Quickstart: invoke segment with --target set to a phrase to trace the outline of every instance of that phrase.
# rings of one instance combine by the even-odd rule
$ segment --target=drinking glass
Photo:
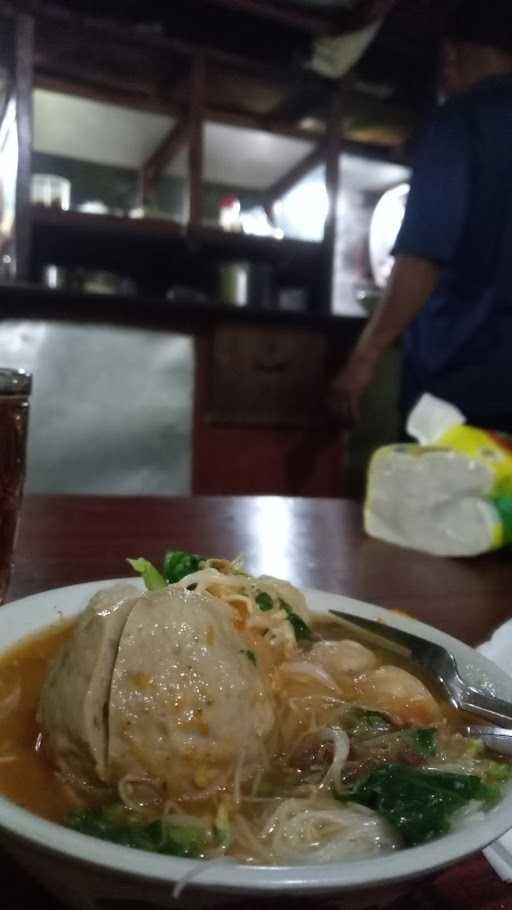
[[[32,378],[26,371],[0,368],[0,604],[4,603],[9,582],[18,527],[24,479],[29,407]]]

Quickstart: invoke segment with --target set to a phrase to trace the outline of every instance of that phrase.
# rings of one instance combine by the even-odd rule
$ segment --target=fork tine
[[[363,633],[365,638],[377,645],[388,649],[406,658],[414,657],[417,661],[422,661],[428,651],[437,650],[438,646],[422,639],[417,636],[389,626],[385,623],[373,620],[336,610],[328,611],[336,617],[338,621],[354,632]]]
[[[373,644],[413,660],[427,670],[443,687],[452,705],[469,713],[498,723],[505,727],[512,724],[512,703],[506,701],[470,685],[460,676],[454,655],[438,644],[380,622],[335,610],[328,611],[346,628],[359,634]],[[507,735],[512,736],[512,729]],[[512,743],[510,753],[512,757]]]

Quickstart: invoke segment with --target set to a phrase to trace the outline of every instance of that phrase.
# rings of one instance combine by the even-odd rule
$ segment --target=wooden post
[[[336,242],[337,216],[337,204],[341,182],[339,160],[342,148],[341,143],[341,123],[345,90],[345,85],[342,81],[338,87],[333,101],[327,127],[327,135],[325,159],[325,182],[328,199],[328,212],[324,228],[322,273],[323,277],[321,307],[324,312],[330,312],[332,308],[332,291]]]
[[[1,228],[0,235],[0,253],[7,257],[2,263],[1,271],[2,279],[8,277],[14,277],[14,244],[15,212],[5,209],[0,215]],[[0,117],[0,149],[3,154],[10,143],[16,130],[16,106],[14,88],[12,84],[12,77],[10,74],[9,81],[6,87],[5,99]],[[16,160],[14,174],[9,161],[6,171],[2,176],[2,191],[0,191],[0,201],[5,203],[6,197],[15,201],[16,194],[17,162]]]
[[[199,226],[202,218],[202,187],[204,142],[203,129],[203,119],[205,72],[204,59],[202,55],[196,55],[193,60],[192,66],[189,123],[189,146],[188,167],[189,189],[189,224],[193,226]]]
[[[326,145],[323,141],[317,145],[302,159],[265,191],[263,195],[265,206],[271,208],[274,202],[281,198],[298,184],[302,178],[306,176],[325,159],[326,151]]]
[[[30,275],[31,231],[31,165],[33,122],[32,101],[34,61],[34,17],[25,13],[21,13],[16,16],[15,36],[15,90],[18,148],[18,162],[16,186],[15,237],[16,277],[19,280],[28,280]]]
[[[190,125],[186,119],[178,119],[150,156],[144,162],[139,172],[138,181],[138,193],[140,204],[143,207],[155,190],[158,181],[164,171],[172,161],[182,150],[188,142]]]

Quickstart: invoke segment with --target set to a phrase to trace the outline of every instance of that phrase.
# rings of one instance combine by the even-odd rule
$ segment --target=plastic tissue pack
[[[397,444],[378,449],[373,456],[369,468],[364,516],[365,529],[369,535],[396,544],[447,557],[474,556],[512,543],[512,437],[466,425],[464,416],[457,408],[430,395],[424,395],[410,414],[407,427],[408,433],[418,440],[417,444]]]

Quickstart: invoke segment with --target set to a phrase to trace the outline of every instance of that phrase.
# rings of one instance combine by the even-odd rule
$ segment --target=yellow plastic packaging
[[[426,394],[412,412],[408,425],[409,432],[419,439],[419,444],[397,444],[376,450],[369,467],[364,516],[365,530],[373,537],[441,556],[473,556],[502,547],[512,542],[512,438],[464,424],[464,415],[447,403]]]

